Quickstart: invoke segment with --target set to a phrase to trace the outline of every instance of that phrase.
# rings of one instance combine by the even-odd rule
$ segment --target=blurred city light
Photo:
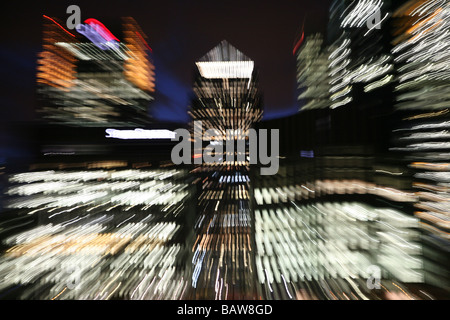
[[[42,15],[42,46],[36,62],[37,119],[14,132],[28,142],[30,159],[18,161],[0,153],[0,299],[44,300],[438,300],[450,298],[449,252],[450,206],[450,39],[450,2],[442,0],[389,1],[385,0],[333,0],[328,8],[326,31],[311,31],[306,20],[298,19],[302,28],[289,51],[295,68],[297,114],[265,121],[262,85],[264,68],[226,40],[216,39],[217,44],[189,66],[193,74],[192,95],[188,110],[190,123],[161,123],[148,115],[159,89],[153,59],[158,47],[151,48],[146,33],[133,17],[100,20],[89,18],[75,28],[68,28],[61,17]],[[192,146],[178,163],[170,156],[181,128],[192,134],[184,142]],[[266,137],[253,147],[249,133],[279,131],[279,143],[261,147]],[[279,165],[275,174],[261,175],[269,150]],[[202,162],[202,157],[215,158],[217,162]],[[270,63],[283,65],[275,55]],[[230,140],[234,149],[222,149]],[[265,155],[252,152],[265,149]]]

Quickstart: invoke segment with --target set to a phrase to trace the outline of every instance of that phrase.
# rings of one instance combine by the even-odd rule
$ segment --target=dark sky
[[[2,12],[2,34],[0,46],[2,89],[0,118],[4,121],[29,120],[33,117],[36,54],[40,51],[42,31],[42,14],[58,17],[64,22],[67,18],[66,9],[69,4],[80,5],[82,22],[88,18],[95,18],[103,22],[108,27],[106,22],[124,16],[133,16],[147,35],[149,44],[153,50],[153,57],[156,68],[156,83],[158,94],[151,106],[153,115],[159,120],[178,122],[185,122],[189,119],[186,113],[193,79],[194,62],[225,38],[254,61],[260,72],[260,82],[264,95],[265,120],[294,113],[298,108],[295,78],[295,60],[292,54],[293,44],[306,17],[305,30],[307,34],[325,30],[329,5],[331,0],[266,1],[262,0],[220,1],[216,0],[188,1],[175,0],[153,1],[116,0],[108,1],[13,1]]]

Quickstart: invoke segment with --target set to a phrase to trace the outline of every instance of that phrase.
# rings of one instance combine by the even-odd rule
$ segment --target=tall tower
[[[409,174],[404,188],[416,196],[414,206],[411,211],[420,222],[421,236],[420,241],[421,251],[414,256],[421,263],[413,269],[414,273],[407,273],[401,268],[393,268],[392,273],[397,273],[412,282],[422,282],[450,291],[450,275],[448,271],[448,264],[450,260],[448,240],[450,205],[450,194],[449,183],[450,171],[448,161],[450,157],[450,137],[449,130],[450,126],[448,85],[450,81],[448,67],[450,42],[448,38],[450,3],[443,1],[431,1],[408,1],[393,12],[393,54],[397,72],[395,87],[394,115],[400,122],[393,132],[393,140],[395,144],[391,151],[399,154],[402,160],[400,168]]]
[[[299,88],[302,92],[297,99],[304,101],[304,105],[300,109],[305,110],[321,108],[325,108],[330,106],[329,91],[330,87],[328,71],[328,52],[325,46],[323,36],[320,34],[317,34],[307,37],[305,43],[301,48],[296,55],[297,61],[297,80]]]
[[[255,292],[252,272],[254,268],[252,237],[252,218],[249,197],[249,161],[247,149],[248,131],[262,116],[261,95],[258,89],[257,73],[253,61],[226,41],[223,41],[196,62],[197,72],[194,88],[196,98],[189,113],[192,117],[195,140],[194,153],[194,162],[199,165],[196,170],[201,178],[201,189],[198,201],[198,219],[194,225],[197,236],[193,249],[194,254],[192,283],[197,298],[220,299],[253,299]],[[202,161],[201,157],[214,156],[215,163]],[[232,141],[233,151],[225,150],[225,145]],[[222,152],[210,149],[213,144],[222,147]],[[211,133],[210,129],[214,130],[214,141]],[[244,150],[238,146],[246,145]],[[211,141],[210,146],[203,146]]]

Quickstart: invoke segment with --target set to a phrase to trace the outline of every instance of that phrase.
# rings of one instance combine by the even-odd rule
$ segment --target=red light
[[[144,43],[150,51],[151,53],[153,52],[151,48],[147,43],[140,33],[136,31],[136,33],[139,37]]]
[[[200,158],[203,156],[200,154],[195,154],[194,153],[193,158]]]
[[[93,25],[97,32],[103,36],[106,36],[106,38],[104,37],[107,41],[115,40],[119,42],[121,41],[115,37],[101,22],[95,19],[91,18],[85,20],[85,24],[86,23],[90,25]]]
[[[293,55],[295,55],[295,54],[299,48],[302,42],[303,42],[304,36],[304,32],[302,32],[302,35],[300,39],[296,44],[293,50]]]
[[[42,16],[45,18],[46,18],[50,20],[57,25],[63,30],[67,33],[73,37],[77,37],[76,36],[68,31],[57,22],[53,19],[45,15]]]

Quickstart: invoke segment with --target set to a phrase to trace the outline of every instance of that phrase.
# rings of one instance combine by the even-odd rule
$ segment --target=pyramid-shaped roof
[[[215,62],[236,61],[250,61],[252,60],[232,45],[226,40],[222,40],[219,44],[212,49],[201,58],[197,61],[202,62]]]
[[[254,62],[241,52],[225,40],[223,40],[199,60],[196,64],[201,76],[208,79],[242,78],[251,78],[254,67]]]

